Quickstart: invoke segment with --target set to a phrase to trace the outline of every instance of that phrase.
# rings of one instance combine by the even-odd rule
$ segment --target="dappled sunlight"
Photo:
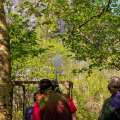
[[[5,31],[7,30],[6,25],[4,25],[3,21],[0,21],[0,28]]]
[[[68,89],[69,84],[67,82],[63,85],[59,84],[59,88],[64,95],[68,96],[67,92],[74,101],[75,99],[77,106],[77,120],[97,120],[100,111],[103,103],[106,98],[110,95],[107,86],[108,82],[113,75],[120,76],[120,27],[120,19],[118,7],[119,2],[108,0],[62,0],[6,0],[3,9],[3,4],[1,3],[5,0],[0,0],[0,85],[0,89],[4,92],[0,92],[0,105],[2,105],[5,111],[7,107],[8,113],[13,112],[13,116],[13,120],[21,120],[24,116],[25,108],[33,105],[33,95],[36,90],[38,90],[38,85],[41,79],[46,78],[57,81],[58,83],[69,80],[74,83],[71,86],[72,89]],[[9,110],[11,109],[11,105],[8,105],[7,102],[11,103],[13,99],[13,111]],[[27,85],[30,81],[35,85]],[[13,85],[19,85],[16,87],[12,90]],[[5,114],[0,114],[0,120],[2,120],[1,116]],[[6,88],[2,86],[5,84]],[[14,96],[11,98],[10,94]],[[8,26],[6,23],[7,20]],[[12,85],[11,82],[11,78],[12,80]],[[118,12],[114,10],[118,10]],[[54,114],[52,117],[54,118]]]
[[[5,116],[1,113],[0,114],[0,120],[5,120]]]
[[[12,85],[10,79],[10,73],[11,69],[10,64],[11,60],[10,62],[10,55],[9,42],[7,28],[5,16],[3,4],[3,0],[2,1],[0,0],[0,120],[11,120],[11,109],[12,105],[11,102],[12,96],[11,98],[12,89]]]
[[[0,34],[0,40],[3,40],[3,36],[4,35]]]
[[[0,74],[1,74],[0,79],[1,79],[0,84],[1,82],[5,83],[10,80],[8,80],[8,79],[10,75],[9,72],[10,74],[10,63],[9,65],[10,61],[10,55],[8,49],[7,47],[6,49],[6,46],[2,44],[0,44],[0,69],[1,67]]]

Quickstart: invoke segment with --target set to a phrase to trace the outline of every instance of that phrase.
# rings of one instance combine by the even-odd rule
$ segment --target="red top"
[[[72,98],[68,97],[70,98],[67,98],[67,103],[69,107],[71,113],[75,113],[77,110],[77,109],[74,102]]]
[[[39,105],[36,101],[33,106],[33,120],[41,120],[41,119],[40,106]]]

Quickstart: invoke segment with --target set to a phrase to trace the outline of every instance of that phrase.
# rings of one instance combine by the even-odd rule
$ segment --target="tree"
[[[75,53],[75,59],[79,60],[79,61],[83,60],[88,62],[89,60],[89,69],[91,69],[95,67],[102,69],[107,68],[114,68],[118,70],[120,70],[119,57],[120,50],[119,49],[120,43],[119,24],[120,16],[115,14],[115,11],[113,14],[112,9],[113,9],[111,6],[113,1],[111,0],[106,0],[102,1],[98,0],[92,1],[94,0],[88,1],[84,0],[80,1],[79,0],[75,0],[75,1],[72,8],[67,8],[66,13],[65,11],[63,15],[62,13],[63,20],[64,19],[68,25],[68,32],[66,32],[66,36],[63,36],[63,42],[66,44],[64,45],[68,47],[72,50],[71,51]]]
[[[8,35],[6,22],[5,17],[4,8],[3,6],[4,0],[0,0],[0,120],[9,120],[13,119],[11,118],[12,108],[11,110],[12,106],[11,101],[12,95],[11,97],[12,90],[12,86],[10,78],[11,69],[10,62],[10,52],[9,39]]]

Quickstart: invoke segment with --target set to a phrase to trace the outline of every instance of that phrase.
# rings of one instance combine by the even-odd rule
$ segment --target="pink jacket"
[[[33,120],[41,120],[41,119],[40,106],[39,105],[36,101],[33,106]]]

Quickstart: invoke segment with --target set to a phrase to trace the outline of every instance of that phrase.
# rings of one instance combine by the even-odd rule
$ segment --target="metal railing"
[[[28,97],[26,97],[26,94],[28,91],[27,92],[28,86],[32,85],[36,86],[34,85],[39,85],[40,81],[41,80],[37,81],[25,81],[25,80],[23,81],[19,80],[21,81],[17,80],[16,80],[11,82],[13,82],[13,90],[14,92],[15,87],[18,87],[22,89],[22,95],[19,96],[21,96],[23,100],[22,101],[22,108],[23,120],[24,120],[24,115],[27,105],[26,107],[27,102],[26,104],[26,99],[28,99]],[[70,96],[72,96],[72,92],[73,84],[71,81],[60,81],[56,83],[56,80],[51,80],[54,85],[57,84],[58,84],[58,87],[61,83],[61,85],[65,86],[66,90],[67,90],[67,94]],[[16,95],[16,96],[18,95],[13,92],[13,96],[14,95]],[[20,92],[19,89],[18,92]],[[16,90],[17,92],[17,89]],[[14,99],[13,100],[14,102]],[[14,104],[13,105],[14,107]]]

